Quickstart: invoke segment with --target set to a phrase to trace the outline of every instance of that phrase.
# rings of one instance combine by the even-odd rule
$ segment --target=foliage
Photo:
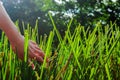
[[[33,60],[29,63],[26,62],[26,57],[24,62],[18,59],[14,53],[9,45],[8,40],[4,34],[3,32],[2,35],[0,42],[0,70],[0,79],[3,80],[61,80],[59,79],[66,80],[102,80],[108,80],[106,79],[113,80],[119,80],[120,78],[120,51],[119,52],[120,46],[119,47],[120,41],[120,31],[118,27],[117,27],[115,23],[107,25],[103,27],[101,23],[100,22],[96,24],[96,26],[93,31],[88,29],[90,29],[89,27],[86,31],[83,26],[79,25],[78,24],[73,33],[71,33],[70,28],[73,20],[71,20],[68,24],[66,32],[65,30],[65,35],[62,39],[62,37],[57,29],[55,24],[51,16],[50,17],[51,21],[53,25],[53,29],[50,33],[48,37],[46,36],[42,36],[38,39],[38,33],[37,29],[38,29],[37,23],[35,27],[36,28],[32,28],[28,25],[27,29],[23,27],[23,28],[25,32],[25,42],[28,42],[28,38],[29,38],[35,41],[39,44],[40,48],[42,48],[46,54],[45,58],[47,57],[50,59],[49,66],[45,66],[47,65],[45,59],[43,64],[40,64],[40,63]],[[53,45],[55,36],[56,34],[59,41],[58,45],[55,49]],[[35,69],[30,68],[33,62],[35,65]],[[18,23],[15,24],[18,25]],[[24,44],[27,45],[27,43]]]
[[[56,26],[62,35],[66,34],[64,32],[67,28],[67,24],[71,18],[75,18],[74,19],[72,26],[74,26],[75,27],[71,27],[71,31],[73,32],[75,28],[78,23],[82,25],[87,29],[88,26],[91,26],[92,30],[95,26],[96,22],[100,21],[103,25],[109,24],[110,21],[115,22],[119,27],[120,21],[120,13],[119,15],[120,10],[119,5],[120,5],[120,1],[118,0],[115,2],[112,0],[60,0],[60,2],[59,2],[56,0],[13,0],[7,1],[9,0],[3,0],[5,8],[6,6],[7,11],[11,17],[13,21],[15,21],[19,19],[19,26],[22,26],[22,21],[26,24],[28,23],[33,26],[35,25],[35,20],[37,19],[40,21],[38,22],[39,28],[39,34],[45,34],[43,33],[49,34],[49,31],[52,30],[52,23],[51,25],[50,20],[48,17],[48,12],[51,12],[57,26]],[[43,31],[44,28],[44,33]]]
[[[56,18],[58,23],[61,18],[63,18],[61,19],[66,21],[70,19],[72,14],[72,17],[74,17],[74,19],[78,20],[76,21],[83,25],[87,27],[89,25],[90,27],[90,24],[93,28],[95,25],[93,25],[97,23],[96,22],[100,21],[103,25],[108,24],[109,24],[110,21],[118,23],[116,24],[119,25],[120,20],[119,16],[120,17],[119,13],[120,11],[119,4],[120,6],[120,1],[118,0],[115,1],[111,0],[62,0],[58,2],[55,0],[53,1],[56,1],[52,4],[57,4],[52,6],[54,6],[54,10],[52,7],[51,9],[52,11],[57,12],[55,16],[55,20]],[[46,2],[46,4],[49,4],[49,2]],[[61,23],[61,25],[65,25],[63,24]],[[66,17],[70,17],[68,18]],[[65,19],[67,18],[67,20]],[[58,19],[59,17],[59,20]]]

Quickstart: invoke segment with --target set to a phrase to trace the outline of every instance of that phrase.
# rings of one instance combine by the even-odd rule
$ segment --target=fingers
[[[30,44],[32,45],[29,46],[33,53],[34,53],[42,57],[43,59],[45,55],[44,54],[44,53],[38,46]]]
[[[28,62],[30,66],[31,66],[33,70],[35,70],[35,66],[33,62],[32,63],[31,59],[28,59]]]
[[[45,56],[44,52],[38,49],[35,49],[35,53],[43,58],[45,57]]]
[[[43,59],[41,56],[36,55],[36,60],[43,63],[44,60]]]
[[[44,60],[45,55],[43,51],[40,50],[40,47],[39,49],[35,48],[34,50],[36,51],[34,53],[39,56],[41,56]],[[49,62],[49,59],[47,57],[46,62]]]
[[[29,47],[29,57],[36,60],[40,62],[43,62],[43,58],[40,54],[39,56],[40,53],[37,53],[33,47]],[[43,55],[43,54],[42,53],[42,55]]]
[[[31,40],[29,42],[35,45],[36,45],[36,42],[35,42]]]
[[[33,53],[29,54],[29,56],[30,58],[38,61],[42,63],[43,63],[43,58],[42,57],[35,54],[31,54]]]
[[[34,42],[30,40],[30,41],[34,46],[36,49],[40,49],[41,50],[38,45]]]

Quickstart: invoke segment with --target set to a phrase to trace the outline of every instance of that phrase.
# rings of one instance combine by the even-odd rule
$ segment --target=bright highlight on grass
[[[36,24],[34,30],[29,24],[26,29],[23,22],[23,26],[25,38],[25,47],[24,45],[25,52],[25,56],[24,61],[19,60],[12,50],[4,33],[3,32],[0,41],[0,80],[119,80],[120,78],[120,33],[119,26],[118,28],[114,22],[114,24],[110,23],[109,25],[103,26],[98,22],[93,30],[89,30],[91,29],[89,27],[86,31],[83,26],[79,25],[75,25],[77,26],[72,34],[70,31],[71,31],[71,27],[75,26],[71,26],[73,19],[69,22],[67,26],[67,30],[65,31],[65,35],[63,38],[57,29],[57,24],[55,24],[50,14],[49,14],[51,21],[53,25],[53,29],[48,36],[39,36],[38,33],[38,24],[37,26],[38,21],[36,21]],[[27,61],[27,55],[28,39],[31,39],[39,43],[39,45],[43,50],[46,54],[43,64],[37,62],[33,60],[32,62],[35,64],[35,70],[33,70]],[[57,35],[58,41],[59,39],[57,49],[53,46],[54,40],[56,37]],[[48,67],[46,67],[46,60],[47,56],[50,60],[50,62]],[[53,47],[54,49],[55,50],[53,53]],[[15,23],[18,24],[18,22]]]

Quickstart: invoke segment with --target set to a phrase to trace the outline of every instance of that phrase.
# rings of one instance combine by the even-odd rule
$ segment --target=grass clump
[[[8,40],[4,33],[3,32],[0,41],[0,80],[108,80],[119,80],[120,78],[120,32],[119,27],[118,27],[114,24],[103,26],[99,23],[97,23],[95,28],[91,31],[89,28],[85,31],[84,26],[78,25],[75,29],[73,33],[70,32],[70,28],[72,23],[72,19],[68,24],[67,29],[65,33],[64,37],[62,37],[57,29],[55,24],[54,21],[50,15],[50,18],[53,25],[53,29],[50,33],[49,36],[38,36],[38,31],[37,20],[35,28],[31,28],[28,24],[27,29],[23,28],[25,32],[25,37],[26,43],[24,49],[25,47],[25,56],[24,61],[19,60],[12,50],[10,46],[9,45]],[[33,60],[33,62],[35,65],[35,70],[32,70],[31,66],[27,63],[27,48],[28,38],[38,42],[40,49],[41,47],[46,54],[45,59],[46,59],[47,56],[50,60],[49,66],[46,69],[46,60],[42,65],[37,62]],[[54,52],[53,51],[54,46],[53,45],[55,37],[56,35],[58,39],[58,45]]]

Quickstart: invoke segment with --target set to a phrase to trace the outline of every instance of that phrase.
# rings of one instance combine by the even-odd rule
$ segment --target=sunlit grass
[[[36,21],[36,23],[35,28],[31,28],[31,27],[28,23],[27,28],[24,27],[24,23],[23,22],[23,27],[25,39],[25,44],[24,48],[25,56],[26,56],[23,61],[17,58],[16,54],[12,51],[11,46],[9,46],[9,43],[7,38],[3,32],[0,41],[0,80],[115,80],[113,79],[118,80],[120,79],[120,32],[119,27],[117,27],[115,23],[104,26],[103,26],[98,22],[93,30],[89,30],[91,29],[89,27],[86,31],[83,26],[79,25],[75,25],[77,26],[74,31],[74,33],[70,32],[71,27],[75,26],[71,26],[72,22],[72,20],[68,23],[66,32],[65,33],[64,37],[60,34],[56,27],[57,25],[49,14],[51,21],[53,25],[53,29],[48,36],[42,36],[38,35],[38,21]],[[45,52],[46,56],[45,56],[43,64],[40,63],[33,60],[32,62],[35,64],[35,70],[33,70],[28,62],[27,53],[28,39],[32,39],[34,41],[38,42],[39,47]],[[58,39],[58,44],[57,48],[55,48],[54,47],[54,41],[56,35]],[[49,58],[50,62],[48,68],[46,65],[46,58]],[[16,26],[20,23],[16,22]],[[53,49],[53,47],[54,48],[54,52]]]

